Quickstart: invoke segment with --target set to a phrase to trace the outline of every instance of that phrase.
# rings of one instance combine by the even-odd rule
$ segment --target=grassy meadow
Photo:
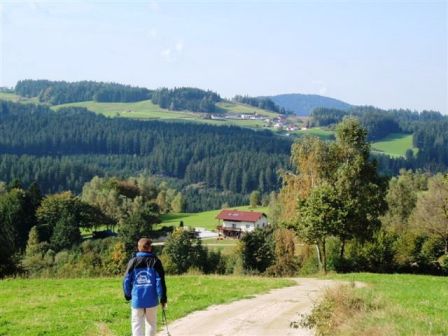
[[[356,297],[365,302],[365,307],[369,307],[366,312],[359,308],[359,301],[351,299],[351,303],[357,308],[350,313],[348,319],[344,321],[333,335],[372,335],[376,334],[389,335],[448,335],[448,277],[429,276],[425,275],[352,273],[348,274],[333,275],[332,278],[339,280],[354,281],[361,281],[367,284],[367,287],[354,290]],[[340,307],[336,307],[335,311],[344,311]],[[342,318],[336,316],[335,320]]]
[[[107,335],[124,336],[130,335],[130,305],[123,299],[120,278],[95,278],[91,279],[10,279],[0,281],[0,336],[60,336],[90,336]],[[221,304],[248,297],[277,288],[295,284],[292,280],[252,277],[194,276],[167,276],[168,304],[167,317],[170,322],[194,311],[203,309],[214,304]],[[162,327],[161,314],[158,314],[160,328]]]
[[[408,149],[413,149],[415,155],[415,150],[413,146],[412,140],[413,138],[412,134],[396,133],[392,133],[387,136],[379,141],[372,143],[371,147],[373,152],[378,152],[386,154],[392,157],[403,157]]]
[[[306,130],[300,130],[293,133],[301,136],[306,135],[315,136],[320,138],[323,140],[333,140],[335,136],[335,132],[334,131],[318,127],[314,127]]]
[[[183,221],[184,226],[193,227],[197,227],[204,228],[210,230],[215,230],[218,224],[216,217],[222,209],[213,210],[197,213],[173,213],[165,214],[161,216],[162,223],[157,225],[162,226],[179,226],[180,221]],[[267,213],[268,208],[264,207],[250,208],[249,206],[233,207],[232,209],[261,212]]]

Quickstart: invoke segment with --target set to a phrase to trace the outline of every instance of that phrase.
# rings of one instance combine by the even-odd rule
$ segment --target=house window
[[[232,228],[236,228],[236,224],[233,223],[232,226]]]
[[[248,225],[247,223],[246,228],[249,229],[250,227],[249,223]]]

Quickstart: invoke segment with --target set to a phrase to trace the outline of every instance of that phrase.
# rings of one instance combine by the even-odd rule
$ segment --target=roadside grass
[[[404,157],[407,150],[412,149],[416,155],[417,149],[413,147],[413,134],[397,133],[392,133],[379,141],[371,143],[372,151],[381,153],[386,154],[392,157]]]
[[[368,287],[360,288],[348,288],[347,286],[328,292],[321,304],[319,304],[312,315],[315,325],[319,326],[317,335],[441,335],[448,335],[448,277],[401,274],[381,274],[355,273],[348,274],[331,275],[330,277],[337,280],[353,281],[360,281],[366,283]]]
[[[17,336],[44,335],[48,336],[113,335],[130,335],[130,308],[121,295],[121,278],[94,278],[92,279],[11,279],[0,281],[0,335]],[[169,301],[167,313],[168,320],[172,321],[184,316],[193,311],[204,309],[210,305],[226,303],[240,299],[245,298],[277,288],[293,285],[293,280],[251,277],[206,276],[167,276],[168,297]],[[162,328],[161,315],[159,311],[159,328]]]
[[[179,226],[181,220],[185,226],[192,227],[197,227],[204,228],[208,230],[216,230],[217,225],[219,224],[217,219],[215,218],[219,213],[222,209],[214,210],[196,213],[175,213],[165,214],[161,216],[162,223],[157,225],[157,227],[164,226]],[[251,208],[248,206],[242,206],[238,207],[233,207],[230,209],[235,209],[247,211],[267,212],[268,208],[264,207]]]

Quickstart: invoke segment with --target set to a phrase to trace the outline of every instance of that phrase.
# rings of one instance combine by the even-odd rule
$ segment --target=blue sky
[[[193,86],[216,91],[226,98],[236,94],[269,95],[284,93],[315,93],[337,98],[353,104],[372,105],[384,108],[434,109],[448,114],[448,108],[447,1],[252,1],[246,0],[185,1],[101,0],[55,1],[24,1],[0,0],[0,86],[13,86],[19,79],[88,80],[111,81],[154,88],[160,87]]]

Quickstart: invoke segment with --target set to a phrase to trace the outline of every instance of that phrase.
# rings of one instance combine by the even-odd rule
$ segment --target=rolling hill
[[[313,109],[320,107],[335,108],[343,110],[347,110],[353,106],[342,101],[332,98],[313,94],[302,94],[294,93],[292,94],[283,94],[269,97],[278,105],[284,108],[289,111],[291,111],[298,115],[302,116],[306,116],[310,114]]]

